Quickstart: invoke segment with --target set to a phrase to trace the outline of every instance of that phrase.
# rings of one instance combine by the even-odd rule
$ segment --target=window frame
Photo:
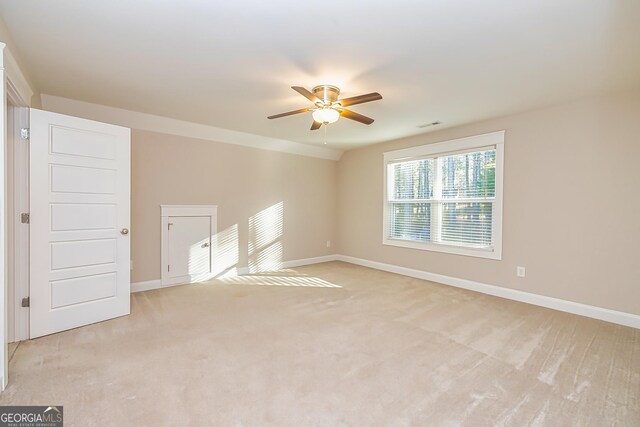
[[[430,251],[498,260],[502,259],[503,196],[504,156],[504,140],[505,130],[490,133],[451,140],[391,151],[383,153],[383,214],[382,241],[383,245]],[[475,248],[442,243],[422,242],[389,238],[389,205],[388,192],[389,188],[388,165],[402,161],[417,160],[421,158],[440,157],[482,149],[495,146],[496,156],[495,185],[495,196],[493,200],[492,221],[492,248]]]

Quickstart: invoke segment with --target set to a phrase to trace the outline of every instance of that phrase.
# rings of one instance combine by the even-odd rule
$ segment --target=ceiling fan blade
[[[376,92],[371,93],[358,96],[342,99],[338,101],[342,107],[369,102],[382,99],[382,96]]]
[[[322,123],[314,120],[314,121],[311,126],[310,130],[315,130],[319,129],[322,125]]]
[[[302,109],[296,110],[288,112],[282,113],[275,115],[269,116],[268,119],[274,119],[287,116],[296,114],[303,113],[310,111],[308,108],[304,108]]]
[[[342,117],[353,120],[357,121],[364,124],[369,125],[374,122],[374,119],[368,117],[360,114],[346,109],[339,109],[340,113]]]
[[[315,104],[315,103],[320,102],[322,102],[322,100],[315,96],[313,93],[302,87],[294,86],[291,87],[291,88],[302,95]]]

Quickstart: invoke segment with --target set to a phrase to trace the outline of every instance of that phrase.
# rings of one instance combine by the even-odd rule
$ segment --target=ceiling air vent
[[[422,124],[417,126],[419,128],[424,128],[432,126],[434,126],[438,125],[442,123],[441,121],[434,121],[434,122]]]

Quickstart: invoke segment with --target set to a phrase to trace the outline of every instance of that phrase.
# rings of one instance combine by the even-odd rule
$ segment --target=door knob
[[[204,243],[200,246],[203,248],[209,247],[211,245],[207,242],[205,243]]]
[[[129,232],[130,231],[126,228],[122,228],[124,229],[121,229],[120,233],[123,235],[127,235]]]

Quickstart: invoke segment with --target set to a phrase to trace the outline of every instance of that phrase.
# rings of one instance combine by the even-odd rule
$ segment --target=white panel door
[[[126,128],[39,110],[31,109],[30,116],[30,338],[37,337],[129,314],[130,310],[130,239],[128,231],[130,222],[130,130]]]
[[[186,217],[169,217],[168,236],[168,277],[173,278],[182,278],[198,276],[208,274],[211,270],[211,226],[210,217],[206,216],[190,216]]]

